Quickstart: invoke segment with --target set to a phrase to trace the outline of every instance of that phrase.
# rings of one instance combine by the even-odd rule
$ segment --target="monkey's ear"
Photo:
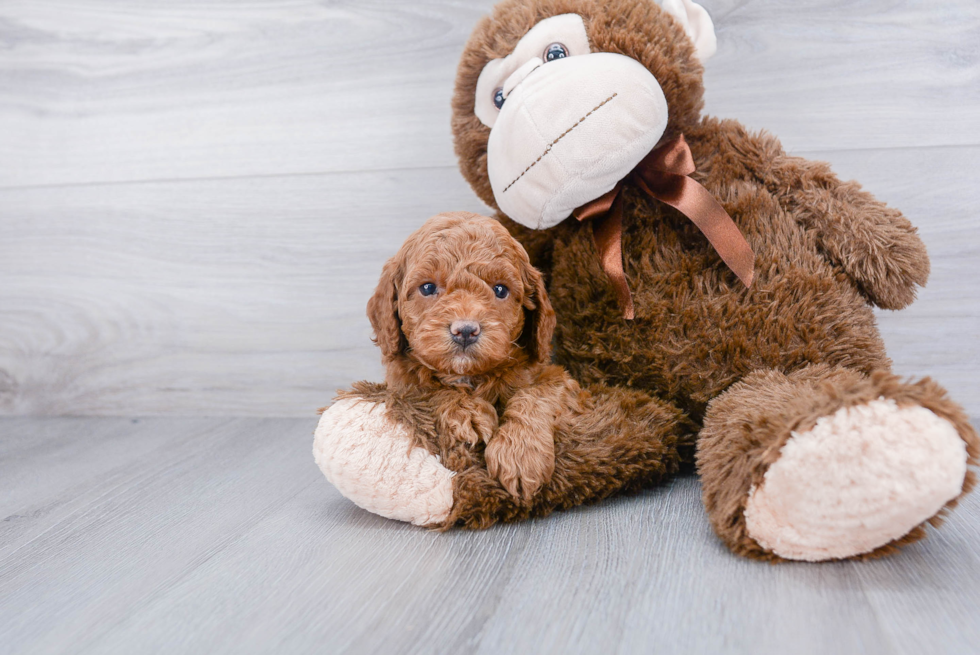
[[[393,257],[385,263],[380,280],[374,293],[367,305],[367,314],[375,333],[374,342],[381,348],[383,361],[386,363],[405,351],[407,342],[402,332],[400,319],[397,312],[397,286],[401,277],[401,265],[397,257]]]
[[[524,300],[525,322],[520,342],[534,362],[549,363],[551,356],[551,343],[556,324],[556,316],[547,294],[542,274],[530,264],[525,255],[522,264],[522,281],[525,287]]]
[[[694,43],[696,56],[702,63],[716,53],[717,43],[713,22],[705,9],[691,0],[663,0],[661,7],[679,21],[688,35]]]

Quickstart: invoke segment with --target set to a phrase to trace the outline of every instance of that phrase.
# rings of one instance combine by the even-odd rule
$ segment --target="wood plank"
[[[491,0],[430,0],[422,4],[387,1],[208,3],[195,2],[129,3],[124,11],[110,0],[69,3],[21,0],[0,6],[0,41],[8,44],[0,61],[0,186],[62,185],[96,182],[292,174],[454,165],[449,128],[449,104],[458,56],[476,20],[492,6]],[[859,2],[703,0],[718,26],[719,52],[706,66],[707,111],[777,133],[794,150],[976,144],[980,129],[980,67],[973,48],[980,37],[980,5],[970,0],[918,4],[865,0]]]
[[[92,480],[85,490],[76,486],[23,508],[18,546],[0,556],[0,616],[0,642],[8,652],[75,652],[239,537],[270,510],[322,477],[308,459],[314,421],[211,420],[208,431],[185,432],[183,423],[152,422],[150,426],[169,438],[163,447],[150,449],[135,463],[126,463]],[[129,435],[131,440],[157,442],[152,430],[140,429]],[[28,469],[38,465],[40,457],[18,462]],[[34,512],[38,506],[59,508],[53,514]],[[78,475],[89,473],[89,463],[80,461]],[[294,470],[286,468],[290,461],[306,464]]]
[[[0,653],[170,652],[193,653],[308,652],[546,652],[885,653],[971,652],[977,645],[980,575],[974,546],[980,535],[980,498],[971,495],[929,539],[885,560],[857,563],[768,565],[734,557],[718,542],[705,519],[697,479],[685,476],[666,486],[539,520],[477,532],[435,533],[368,514],[345,500],[321,477],[310,456],[311,420],[201,420],[203,431],[191,438],[186,421],[163,418],[133,424],[130,439],[142,455],[107,476],[89,477],[90,463],[80,459],[72,477],[89,480],[87,488],[73,488],[79,502],[52,524],[34,524],[32,539],[0,562]],[[83,444],[113,441],[122,423],[107,419],[33,420],[39,431],[77,435]],[[24,467],[44,465],[44,453],[32,452],[16,459]]]
[[[143,457],[172,442],[174,438],[170,432],[156,430],[143,419],[117,418],[95,423],[80,422],[70,417],[40,422],[29,419],[5,419],[0,424],[0,517],[5,517],[0,524],[0,556],[17,546],[21,538],[31,538],[41,522],[55,521],[77,501],[79,493]],[[177,419],[167,425],[171,429],[196,440],[204,430],[213,428],[214,419]]]
[[[449,136],[449,103],[458,55],[474,23],[492,2],[429,1],[425,3],[298,0],[285,4],[263,0],[247,3],[182,1],[163,4],[141,2],[122,8],[110,0],[67,3],[48,0],[6,3],[0,9],[0,41],[11,44],[0,61],[0,183],[8,186],[347,171],[454,165],[455,161]]]
[[[893,651],[913,655],[924,652],[975,653],[980,647],[980,625],[976,620],[976,583],[972,577],[980,568],[976,545],[980,536],[980,500],[975,494],[969,497],[942,529],[933,532],[927,540],[898,558],[891,558],[872,563],[868,566],[854,566],[852,572],[882,626]]]
[[[706,112],[739,120],[753,129],[765,129],[778,136],[789,149],[799,151],[963,145],[980,143],[980,65],[975,46],[980,40],[980,3],[968,0],[938,3],[920,3],[874,0],[831,2],[824,0],[704,0],[704,6],[711,12],[718,35],[718,53],[705,64]]]
[[[654,489],[638,499],[621,499],[606,506],[588,522],[575,526],[527,553],[523,566],[528,574],[515,577],[501,596],[505,599],[486,626],[477,652],[606,652],[631,653],[660,652],[721,653],[884,653],[882,629],[846,564],[770,566],[732,556],[713,535],[700,502],[700,487],[695,477],[677,479],[668,493]],[[580,611],[568,612],[569,598],[575,598]]]

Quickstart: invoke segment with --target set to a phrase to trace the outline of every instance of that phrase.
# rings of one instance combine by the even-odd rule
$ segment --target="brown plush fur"
[[[698,171],[693,176],[723,204],[757,254],[754,284],[745,289],[688,218],[626,184],[624,188],[624,267],[634,297],[636,320],[624,321],[612,288],[600,266],[589,225],[570,219],[539,233],[527,230],[500,214],[499,219],[523,243],[535,265],[543,271],[557,316],[555,358],[583,385],[601,385],[599,393],[627,393],[637,407],[657,407],[649,416],[654,433],[675,435],[679,426],[691,426],[688,434],[670,437],[689,444],[702,424],[698,462],[712,525],[735,552],[760,558],[773,557],[747,537],[741,512],[749,486],[759,481],[790,432],[841,406],[883,395],[921,404],[952,421],[969,447],[971,465],[977,463],[977,436],[957,408],[932,381],[909,385],[895,381],[870,305],[896,310],[909,304],[929,274],[929,260],[914,227],[898,212],[875,200],[855,183],[841,183],[824,164],[787,156],[774,136],[748,133],[738,122],[702,117],[702,70],[681,27],[650,0],[506,0],[478,24],[460,60],[453,106],[453,130],[462,172],[482,200],[495,207],[487,173],[486,149],[489,130],[473,115],[474,93],[479,72],[490,59],[505,56],[538,20],[567,12],[583,16],[592,50],[626,54],[647,66],[664,89],[670,115],[666,138],[683,132],[692,150]],[[648,483],[676,467],[633,452],[649,437],[636,433],[603,442],[602,460],[558,447],[555,479],[541,492],[562,508],[606,494],[624,474]],[[457,476],[454,521],[481,527],[493,520],[519,518],[525,511],[510,507],[477,467]],[[590,493],[583,493],[577,481],[586,479]]]

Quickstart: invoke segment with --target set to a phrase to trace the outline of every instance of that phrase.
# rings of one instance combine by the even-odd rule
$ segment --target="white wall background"
[[[449,102],[459,53],[475,21],[492,1],[214,1],[8,0],[0,6],[0,415],[310,415],[351,380],[382,377],[363,307],[384,261],[425,217],[447,209],[484,210],[456,170],[449,128]],[[831,161],[842,177],[856,179],[917,223],[934,259],[932,280],[915,305],[901,312],[880,314],[881,327],[899,373],[939,378],[974,417],[980,414],[980,131],[980,4],[975,0],[922,1],[702,0],[717,24],[720,51],[706,66],[707,111],[776,133],[793,154]]]

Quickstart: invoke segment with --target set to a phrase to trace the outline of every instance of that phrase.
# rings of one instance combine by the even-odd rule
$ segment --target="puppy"
[[[550,344],[556,320],[539,272],[533,268],[523,247],[495,220],[474,214],[458,212],[436,215],[410,236],[397,254],[385,264],[378,287],[368,304],[368,315],[385,363],[388,391],[414,407],[430,405],[438,444],[425,444],[442,457],[444,465],[458,471],[481,461],[481,450],[489,472],[513,497],[526,502],[552,477],[555,465],[555,425],[561,415],[581,410],[588,397],[561,367],[550,365]]]

